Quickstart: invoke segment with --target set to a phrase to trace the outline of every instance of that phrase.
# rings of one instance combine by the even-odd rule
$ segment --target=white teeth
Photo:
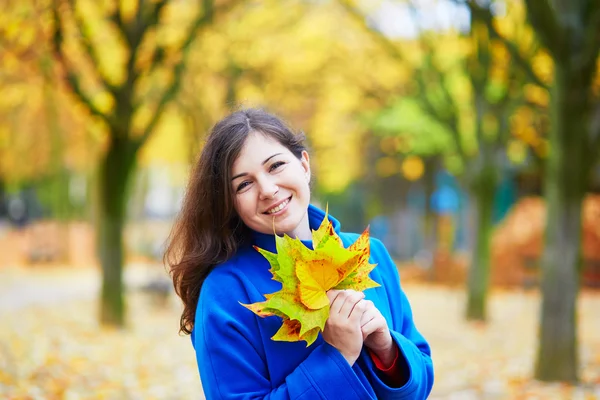
[[[290,199],[288,199],[284,201],[284,202],[277,206],[272,208],[267,211],[267,214],[270,214],[275,213],[281,210],[289,203]]]

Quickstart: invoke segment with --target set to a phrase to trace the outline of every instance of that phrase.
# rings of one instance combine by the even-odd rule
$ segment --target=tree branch
[[[550,88],[537,76],[529,62],[520,52],[516,44],[501,34],[496,28],[494,24],[494,18],[491,12],[488,8],[483,8],[477,4],[476,0],[467,0],[466,4],[468,5],[475,18],[477,18],[485,23],[490,33],[490,36],[498,40],[503,44],[514,60],[525,72],[532,82],[537,85],[548,90]]]
[[[490,44],[490,34],[485,23],[478,19],[472,12],[471,17],[471,25],[470,40],[473,45],[473,49],[465,61],[466,69],[475,94],[484,93],[489,80],[489,72],[491,63]]]
[[[197,17],[180,49],[181,56],[173,71],[173,79],[170,86],[166,89],[158,103],[152,118],[137,140],[137,145],[140,146],[148,139],[163,113],[166,106],[175,96],[179,90],[191,46],[200,29],[213,22],[215,13],[231,7],[238,1],[236,0],[221,6],[216,10],[214,4],[214,0],[203,0],[203,12]]]
[[[111,84],[101,73],[99,67],[100,63],[100,59],[96,50],[92,44],[91,40],[82,17],[76,12],[75,0],[68,0],[72,15],[78,31],[81,36],[81,42],[88,56],[96,67],[97,65],[96,71],[99,79],[103,86],[105,86],[114,96],[118,87]]]
[[[167,4],[169,2],[166,0],[162,0],[155,3],[154,6],[150,10],[146,16],[142,6],[144,3],[140,1],[138,8],[138,18],[139,23],[138,30],[136,30],[136,35],[139,42],[133,44],[138,44],[149,29],[157,25],[159,21],[161,12]]]
[[[127,34],[126,28],[123,20],[122,17],[120,9],[119,2],[116,2],[116,5],[114,11],[109,15],[108,19],[113,22],[116,26],[118,30],[123,36],[128,45],[131,45],[130,41],[129,43],[129,38]]]
[[[162,0],[154,4],[154,5],[149,12],[145,13],[142,6],[143,2],[139,1],[135,25],[134,27],[125,30],[129,32],[130,48],[130,55],[126,66],[128,79],[126,86],[131,90],[132,90],[140,75],[135,71],[135,65],[139,49],[139,45],[142,41],[144,36],[148,31],[150,29],[158,24],[161,12],[167,3],[167,0]],[[156,52],[153,58],[151,66],[148,71],[151,72],[157,64],[161,62],[164,58],[164,48],[163,51],[158,58]]]
[[[64,70],[68,84],[74,93],[92,114],[99,117],[108,124],[111,128],[115,126],[115,123],[112,117],[104,113],[95,106],[83,89],[79,79],[68,63],[62,47],[64,37],[63,36],[62,23],[58,12],[59,4],[59,0],[54,0],[52,8],[52,12],[54,24],[54,30],[52,44],[55,57]]]
[[[528,18],[536,33],[544,45],[555,58],[560,57],[564,44],[564,32],[551,5],[548,0],[525,0]]]
[[[167,4],[169,0],[162,0],[150,4],[150,12],[146,11],[143,6],[144,2],[138,1],[138,6],[135,17],[131,22],[127,23],[123,21],[118,6],[111,19],[113,20],[125,38],[128,46],[129,54],[126,64],[126,77],[125,81],[120,87],[116,88],[115,95],[117,106],[117,111],[127,114],[132,110],[134,110],[138,107],[134,104],[133,96],[135,85],[139,77],[139,75],[135,68],[135,66],[140,45],[147,31],[152,27],[158,24],[161,11]]]

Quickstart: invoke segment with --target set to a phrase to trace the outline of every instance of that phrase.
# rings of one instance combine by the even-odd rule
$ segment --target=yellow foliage
[[[263,90],[250,82],[244,80],[240,81],[237,89],[238,91],[238,101],[240,105],[249,107],[253,105],[260,104],[264,104],[265,100],[264,96],[265,94]]]
[[[92,99],[93,104],[101,111],[105,113],[109,113],[113,109],[114,105],[114,99],[109,92],[104,91],[95,95]]]
[[[519,138],[525,142],[533,147],[537,147],[539,143],[540,139],[539,133],[530,125],[525,125],[527,126],[522,127],[520,131],[519,132]]]
[[[380,139],[380,148],[383,153],[388,155],[392,155],[396,154],[401,146],[402,139],[397,136],[390,136]]]
[[[171,2],[164,8],[160,17],[161,23],[157,29],[158,30],[156,40],[159,45],[169,48],[174,48],[182,43],[185,39],[192,23],[191,17],[196,15],[199,11],[197,6],[198,2]]]
[[[136,113],[134,114],[132,123],[134,130],[141,131],[148,124],[151,119],[153,115],[153,109],[147,104],[141,104]]]
[[[544,139],[540,139],[538,143],[534,148],[534,149],[540,158],[546,158],[549,156],[549,152],[551,151],[550,145],[548,140]]]
[[[553,80],[554,67],[552,59],[548,53],[542,50],[540,50],[532,57],[531,61],[533,70],[540,79],[547,84],[550,84]]]
[[[191,57],[189,67],[190,70],[198,70],[200,66],[206,65],[206,68],[210,71],[223,71],[227,66],[228,59],[224,55],[227,51],[228,47],[233,45],[223,33],[215,30],[209,30],[205,33],[204,40],[196,46],[197,52],[203,54],[203,57]]]
[[[156,128],[155,132],[144,146],[139,157],[140,165],[147,166],[155,162],[175,164],[182,161],[182,155],[187,155],[189,151],[190,141],[188,138],[191,133],[187,131],[186,127],[181,115],[172,108],[166,110]]]
[[[500,34],[516,43],[521,53],[525,54],[528,52],[535,40],[535,34],[532,28],[526,22],[526,11],[522,1],[510,1],[505,3],[506,10],[505,14],[494,19],[494,23],[500,33]]]
[[[468,55],[472,50],[472,41],[455,32],[450,32],[439,35],[436,35],[434,42],[432,44],[434,48],[434,54],[436,61],[442,70],[447,70],[456,65],[457,61],[462,59]],[[421,53],[421,57],[425,56],[429,50],[425,49],[425,53],[423,50],[419,51]],[[414,65],[419,68],[419,63]]]
[[[199,41],[191,58],[190,71],[203,69],[206,73],[196,72],[193,85],[199,90],[189,92],[202,99],[203,104],[211,103],[215,114],[220,116],[231,106],[241,105],[250,106],[263,105],[295,122],[308,134],[313,154],[313,166],[319,177],[319,184],[325,192],[337,192],[342,190],[361,173],[362,163],[349,160],[361,160],[360,148],[363,129],[353,117],[370,108],[379,107],[376,100],[364,97],[363,88],[374,88],[378,90],[394,90],[408,79],[410,69],[401,67],[390,60],[386,53],[358,29],[337,6],[327,3],[312,4],[308,8],[304,2],[283,3],[275,1],[266,1],[259,7],[242,7],[220,25],[204,32],[204,40]],[[223,104],[227,86],[235,84],[235,104]],[[232,75],[231,66],[242,71],[238,77]]]
[[[525,161],[527,154],[527,147],[523,141],[517,140],[510,140],[508,144],[507,150],[507,154],[510,161],[514,164],[521,164]]]
[[[376,165],[376,171],[378,176],[383,177],[389,177],[394,175],[398,172],[399,168],[397,160],[393,157],[383,157],[378,159]]]
[[[490,42],[490,52],[495,63],[498,63],[506,67],[511,60],[510,58],[510,54],[504,45],[496,41]]]
[[[421,178],[424,172],[425,168],[423,161],[420,157],[412,155],[405,158],[402,163],[402,173],[405,178],[410,181],[415,181]]]
[[[596,70],[596,74],[593,81],[592,88],[592,95],[595,97],[600,98],[600,56],[597,61]]]
[[[483,117],[482,125],[482,129],[485,136],[489,138],[493,138],[497,136],[499,126],[497,116],[492,113],[486,113]]]
[[[194,119],[198,129],[205,131],[217,120],[237,105],[264,106],[287,118],[306,131],[313,150],[313,163],[323,190],[331,192],[341,191],[360,175],[364,167],[363,142],[364,128],[354,117],[367,110],[379,107],[386,97],[410,81],[412,65],[397,64],[353,22],[338,5],[328,2],[281,1],[267,0],[259,5],[244,3],[217,18],[218,23],[200,31],[193,46],[177,103],[183,110],[171,109],[164,115],[140,156],[140,163],[187,161],[189,156],[189,119]],[[126,21],[130,21],[137,8],[137,0],[113,1],[77,0],[76,10],[99,56],[98,66],[89,61],[72,21],[65,26],[65,49],[81,80],[84,91],[101,111],[108,112],[115,108],[115,99],[101,87],[95,72],[115,86],[125,80],[125,63],[129,55],[122,37],[106,17],[116,7],[120,7]],[[141,44],[135,66],[140,76],[135,88],[134,101],[140,104],[132,123],[134,135],[139,135],[153,116],[162,91],[172,80],[173,63],[180,55],[172,49],[182,38],[200,6],[197,2],[174,1],[161,13],[158,26],[150,31]],[[59,125],[66,145],[64,161],[80,166],[93,162],[107,144],[106,124],[94,116],[72,95],[61,94]],[[21,135],[28,131],[27,119],[42,120],[44,99],[35,101],[35,86],[41,82],[38,72],[33,72],[25,84],[4,85],[0,80],[0,116],[11,115],[17,119],[8,129]],[[46,42],[52,24],[50,12],[39,14],[38,24],[26,24],[13,12],[0,14],[0,23],[6,27],[7,37],[25,43]],[[4,73],[24,75],[22,60],[1,50],[0,67]],[[156,45],[166,46],[166,64],[149,74],[147,70]],[[423,52],[418,41],[399,41],[398,46],[415,60]],[[441,60],[452,60],[451,53],[464,48],[464,42],[456,37],[447,42]],[[16,107],[32,108],[26,113],[14,114]],[[226,103],[228,91],[233,93],[233,104]],[[62,16],[69,22],[71,17],[68,12]],[[61,93],[65,88],[53,88]],[[0,120],[3,127],[9,126]]]
[[[137,10],[138,1],[134,0],[119,0],[117,4],[120,9],[120,11],[122,14],[122,18],[126,21],[131,21],[134,17]]]
[[[5,53],[1,59],[0,57],[0,65],[2,69],[5,74],[12,74],[16,72],[20,66],[20,64],[18,60],[14,55],[9,53]]]
[[[348,119],[345,113],[323,108],[312,120],[310,134],[314,151],[315,168],[319,177],[320,183],[323,187],[332,192],[339,192],[345,189],[350,182],[358,176],[360,163],[353,161],[361,159],[359,140],[361,131],[359,126],[354,122]]]
[[[496,82],[503,83],[507,82],[508,78],[509,67],[510,67],[509,63],[512,61],[508,52],[505,47],[501,44],[497,42],[492,42],[490,50],[492,59],[493,61],[490,67],[489,73],[491,80]]]
[[[104,12],[103,7],[91,0],[80,0],[75,3],[76,7],[75,12],[82,18],[84,32],[89,36],[93,46],[98,54],[99,61],[99,65],[93,65],[107,81],[115,85],[121,84],[125,78],[125,69],[126,59],[128,55],[127,50],[122,38],[118,34],[113,26],[103,19],[98,16]],[[72,35],[66,35],[65,39],[67,47],[72,47],[68,54],[74,57],[78,63],[82,63],[84,58],[84,51],[80,45],[76,46],[74,37],[82,35],[78,32],[72,32]],[[93,74],[90,72],[85,74],[88,77]]]
[[[10,142],[10,132],[7,126],[0,125],[0,152],[1,152],[6,149],[8,149],[8,146]]]
[[[549,94],[548,90],[532,84],[527,84],[524,88],[525,99],[532,103],[539,105],[546,108],[549,104]]]

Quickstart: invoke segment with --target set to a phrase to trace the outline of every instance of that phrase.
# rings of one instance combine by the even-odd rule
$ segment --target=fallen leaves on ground
[[[461,289],[425,284],[406,284],[405,290],[411,303],[416,325],[431,345],[435,372],[435,383],[431,399],[466,400],[486,399],[535,400],[585,400],[600,399],[600,298],[600,292],[582,291],[578,305],[580,356],[580,384],[576,386],[558,383],[544,383],[532,380],[537,344],[538,315],[540,307],[540,296],[535,290],[496,290],[491,293],[488,303],[488,320],[486,324],[466,321],[463,317],[465,311],[466,295]]]
[[[2,315],[2,327],[0,331],[0,399],[78,399],[82,398],[111,399],[198,399],[201,389],[192,346],[189,336],[178,336],[178,305],[156,307],[151,299],[141,293],[129,296],[129,326],[122,330],[99,327],[96,320],[98,305],[95,301],[73,301],[48,308],[32,307]]]
[[[129,325],[123,330],[100,328],[96,320],[98,305],[96,301],[71,299],[42,305],[0,309],[0,399],[202,399],[201,387],[190,338],[177,334],[180,306],[175,298],[160,307],[148,295],[136,292],[129,295]],[[536,382],[531,379],[536,348],[539,295],[534,291],[494,291],[489,302],[489,321],[487,325],[465,322],[463,316],[465,296],[462,290],[424,284],[405,283],[404,287],[412,306],[417,326],[431,344],[435,370],[435,383],[431,398],[437,400],[504,399],[583,400],[600,399],[600,292],[583,291],[579,300],[581,384],[576,386]],[[26,285],[26,278],[13,277],[11,284]],[[51,283],[60,285],[58,278]]]

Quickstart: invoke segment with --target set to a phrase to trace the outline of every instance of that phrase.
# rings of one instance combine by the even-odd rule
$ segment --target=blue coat
[[[264,294],[279,291],[282,284],[273,280],[266,259],[250,246],[243,247],[229,260],[213,269],[203,284],[197,308],[192,338],[203,388],[207,399],[312,399],[426,399],[433,385],[433,369],[429,345],[414,325],[410,305],[401,287],[396,267],[384,246],[379,240],[371,238],[371,263],[378,264],[369,276],[382,286],[365,290],[366,298],[372,301],[386,319],[392,335],[400,350],[399,362],[406,363],[410,376],[408,382],[400,388],[389,387],[380,378],[371,358],[364,349],[356,363],[351,367],[338,350],[324,341],[321,336],[307,349],[306,342],[279,342],[270,339],[281,326],[281,318],[275,316],[261,318],[239,304],[264,301]],[[254,243],[260,247],[275,252],[274,235],[254,233]],[[311,205],[308,210],[310,228],[317,229],[325,215],[323,211]],[[340,222],[329,216],[346,248],[358,238],[358,234],[340,233]]]

